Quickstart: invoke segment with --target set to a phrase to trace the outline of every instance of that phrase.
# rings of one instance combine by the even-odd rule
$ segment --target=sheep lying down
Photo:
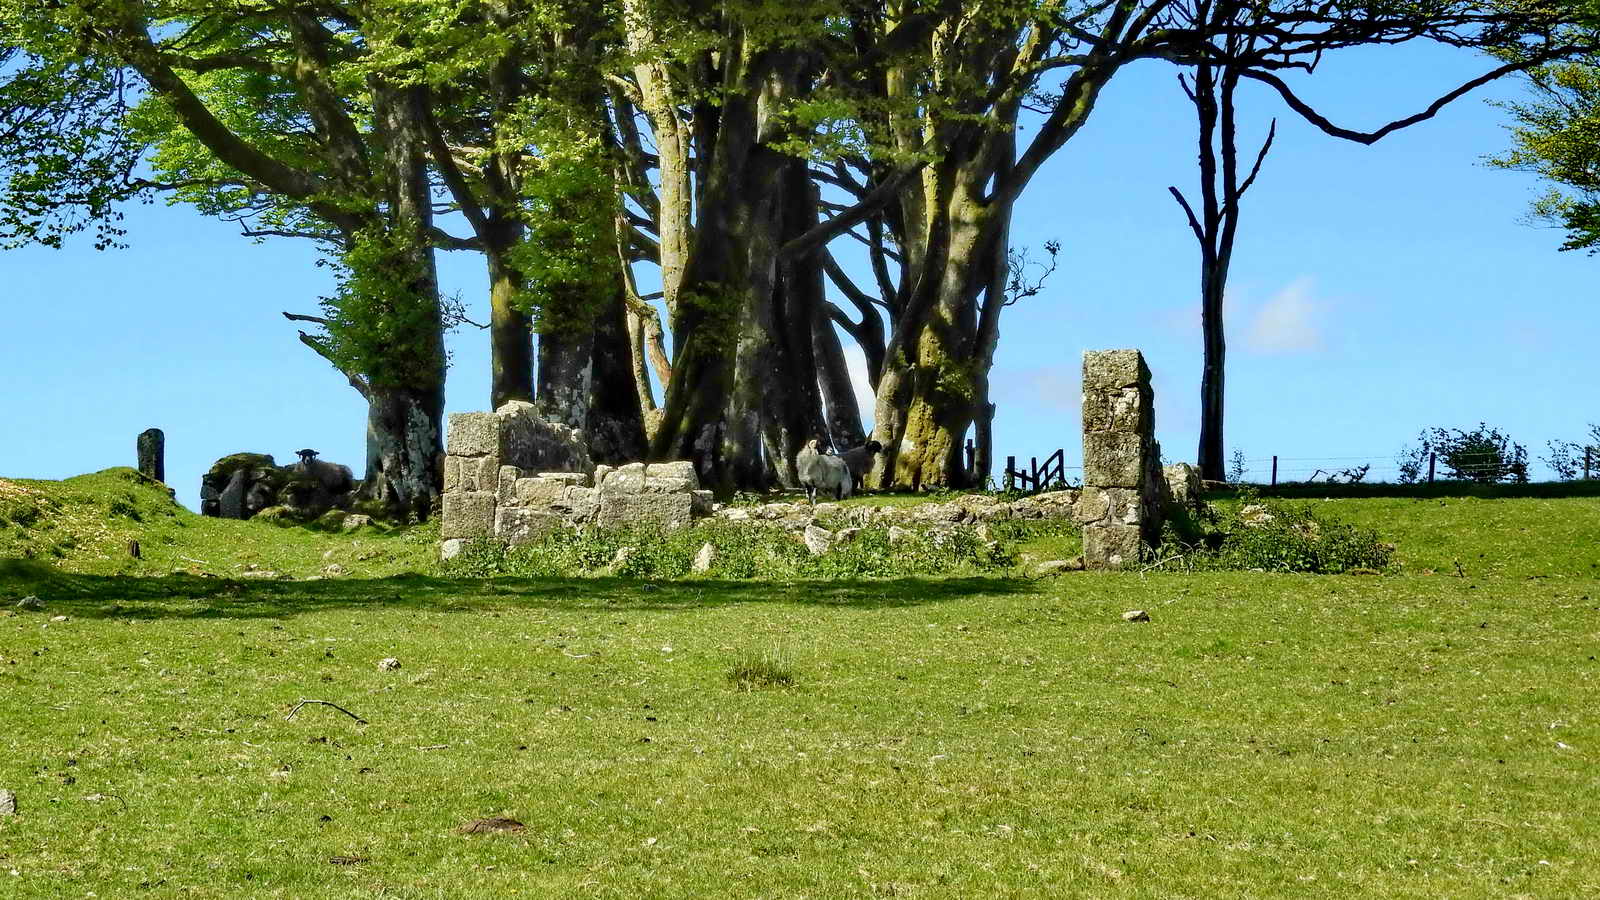
[[[821,452],[819,440],[813,439],[796,455],[796,467],[801,486],[805,488],[809,500],[814,504],[819,492],[836,500],[843,500],[851,495],[853,488],[853,478],[849,467],[843,458]]]

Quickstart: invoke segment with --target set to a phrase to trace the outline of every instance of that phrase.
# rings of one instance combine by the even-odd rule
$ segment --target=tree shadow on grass
[[[174,575],[153,577],[76,575],[33,564],[7,565],[18,561],[0,560],[0,597],[34,593],[46,602],[46,613],[87,618],[168,619],[235,618],[277,618],[333,610],[403,609],[429,613],[522,609],[664,612],[732,604],[761,603],[863,609],[911,607],[946,602],[974,596],[1027,593],[1031,584],[1027,579],[986,577],[869,579],[783,582],[698,580],[656,582],[625,578],[555,579],[498,578],[474,579],[405,575],[373,579],[341,578],[316,581],[254,580]]]

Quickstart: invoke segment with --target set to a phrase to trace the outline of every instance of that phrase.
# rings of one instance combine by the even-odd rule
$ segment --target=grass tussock
[[[797,682],[791,659],[772,650],[742,652],[727,674],[727,679],[738,691],[745,692],[767,689],[791,687]]]

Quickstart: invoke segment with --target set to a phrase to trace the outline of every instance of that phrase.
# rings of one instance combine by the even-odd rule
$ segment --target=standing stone
[[[692,563],[691,570],[696,573],[708,573],[716,559],[716,551],[713,544],[707,542],[699,550]]]
[[[222,491],[219,497],[219,514],[222,518],[235,519],[245,519],[244,508],[245,494],[247,489],[249,470],[242,468],[235,470],[227,485]]]
[[[1083,437],[1084,487],[1076,512],[1084,527],[1084,556],[1087,569],[1115,569],[1137,564],[1145,547],[1158,543],[1162,524],[1161,506],[1166,480],[1160,466],[1160,448],[1154,437],[1154,399],[1150,373],[1139,350],[1086,351],[1083,364]]]
[[[164,463],[164,433],[159,428],[151,428],[139,434],[136,441],[138,466],[139,472],[147,477],[159,482],[165,482]]]
[[[12,816],[18,814],[18,810],[17,797],[14,791],[7,789],[0,789],[0,816]]]

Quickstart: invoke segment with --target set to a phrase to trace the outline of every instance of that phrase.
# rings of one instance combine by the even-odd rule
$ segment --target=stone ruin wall
[[[494,412],[451,413],[445,464],[441,556],[451,558],[470,540],[491,539],[514,545],[532,541],[562,527],[647,525],[672,526],[713,514],[730,521],[770,521],[797,531],[814,525],[816,516],[837,506],[777,503],[751,508],[718,508],[710,492],[700,489],[693,465],[687,461],[593,467],[580,431],[542,420],[528,403],[513,402]],[[1159,543],[1163,521],[1173,508],[1198,504],[1201,485],[1196,468],[1183,463],[1163,468],[1155,436],[1154,397],[1149,370],[1138,350],[1086,351],[1083,363],[1083,486],[1008,502],[981,495],[913,508],[857,507],[849,513],[855,525],[904,520],[904,525],[947,526],[1013,518],[1071,518],[1083,525],[1083,568],[1118,569],[1136,565]]]
[[[561,527],[683,524],[712,512],[712,492],[701,490],[691,462],[632,463],[617,467],[592,465],[580,431],[540,419],[530,404],[513,402],[494,412],[450,414],[444,477],[441,555],[446,559],[458,554],[467,540],[493,539],[512,545],[533,541]]]

